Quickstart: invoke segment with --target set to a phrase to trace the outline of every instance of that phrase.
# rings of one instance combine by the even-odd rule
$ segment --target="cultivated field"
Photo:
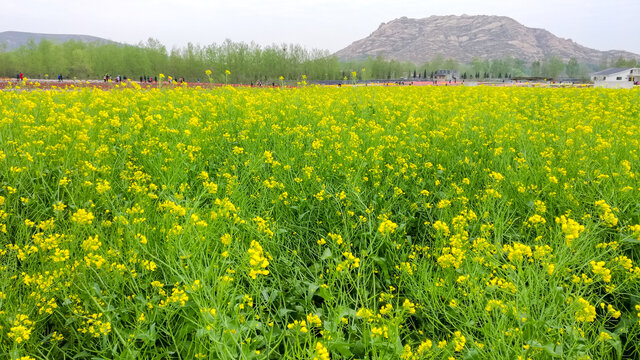
[[[130,85],[109,91],[99,89],[0,91],[0,358],[23,359],[527,359],[594,359],[639,358],[640,346],[640,91],[473,87],[215,88],[140,89]]]

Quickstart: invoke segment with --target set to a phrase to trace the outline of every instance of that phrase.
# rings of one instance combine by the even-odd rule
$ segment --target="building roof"
[[[518,76],[514,77],[511,77],[510,79],[515,81],[516,80],[521,81],[519,80],[528,81],[530,80],[533,81],[547,80],[552,79],[549,77],[537,76]]]
[[[627,70],[634,69],[630,67],[628,68],[612,68],[606,69],[592,74],[595,75],[604,75],[604,76],[613,74],[623,72]]]
[[[435,75],[446,75],[450,74],[457,73],[457,70],[436,70],[434,74]]]

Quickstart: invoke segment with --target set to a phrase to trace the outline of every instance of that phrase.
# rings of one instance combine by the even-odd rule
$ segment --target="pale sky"
[[[221,42],[228,38],[234,41],[255,42],[262,45],[277,43],[296,43],[306,47],[336,51],[370,34],[382,23],[401,17],[422,18],[434,15],[498,15],[511,17],[528,27],[545,28],[561,38],[569,38],[582,45],[601,50],[626,50],[640,54],[640,0],[410,0],[133,0],[60,0],[1,0],[0,31],[20,31],[46,33],[93,35],[120,42],[135,44],[150,37],[158,39],[169,49],[175,46],[184,46],[189,42],[202,45]]]

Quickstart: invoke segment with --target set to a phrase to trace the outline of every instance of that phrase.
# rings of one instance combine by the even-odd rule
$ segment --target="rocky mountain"
[[[412,19],[404,17],[382,24],[369,36],[355,42],[335,54],[342,60],[357,59],[380,55],[385,58],[421,64],[439,55],[445,58],[452,58],[462,62],[469,62],[475,57],[482,59],[499,59],[509,57],[530,61],[540,60],[555,55],[566,61],[572,57],[583,63],[597,64],[604,59],[633,58],[640,59],[640,55],[618,50],[600,51],[580,45],[569,39],[560,38],[546,30],[527,27],[508,17],[500,16],[433,16],[421,19]]]
[[[0,51],[9,51],[14,50],[27,43],[32,38],[37,45],[42,39],[57,42],[65,42],[71,40],[87,42],[115,43],[113,41],[93,36],[85,35],[63,34],[47,34],[23,32],[11,31],[6,31],[4,32],[0,32]]]

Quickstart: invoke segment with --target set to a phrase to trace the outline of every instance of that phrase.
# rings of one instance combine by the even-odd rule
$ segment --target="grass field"
[[[115,90],[25,91],[0,92],[0,358],[33,359],[610,359],[640,358],[640,91],[463,87],[242,88],[141,90],[131,85]]]

